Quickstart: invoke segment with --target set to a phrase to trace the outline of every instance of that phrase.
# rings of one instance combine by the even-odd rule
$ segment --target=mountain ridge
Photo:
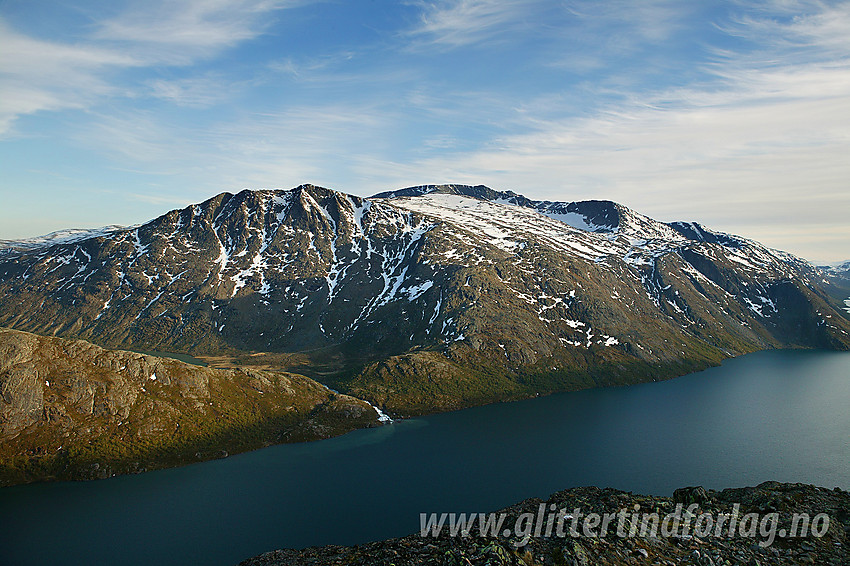
[[[212,459],[277,443],[321,439],[381,423],[381,413],[364,401],[334,392],[313,380],[297,374],[245,368],[221,369],[194,366],[175,360],[121,350],[107,350],[85,341],[41,336],[0,327],[0,486],[52,479],[70,480],[102,478]]]
[[[477,185],[424,185],[363,198],[307,184],[290,189],[226,192],[136,226],[87,239],[6,253],[0,260],[0,324],[30,332],[88,339],[108,347],[181,352],[233,365],[255,364],[302,373],[368,400],[397,415],[416,414],[567,389],[666,378],[717,363],[726,357],[768,347],[848,347],[848,324],[836,300],[820,288],[823,273],[799,258],[691,223],[661,223],[610,201],[543,202]]]
[[[610,201],[559,202],[534,200],[481,186],[433,185],[362,198],[309,184],[292,189],[225,192],[136,226],[39,240],[37,245],[5,247],[0,254],[0,328],[0,384],[1,474],[11,478],[96,477],[193,461],[195,451],[207,457],[287,440],[314,438],[327,418],[333,434],[393,417],[403,417],[592,387],[625,385],[670,378],[718,364],[727,358],[765,348],[804,347],[850,349],[850,312],[842,311],[845,289],[835,277],[794,256],[692,223],[662,223]],[[135,395],[116,406],[109,391],[129,391],[126,376],[95,361],[116,359],[165,368],[171,384],[192,383],[202,373],[221,385],[215,394],[223,418],[235,418],[234,429],[217,429],[218,414],[196,408],[178,386],[155,396],[145,370],[133,379]],[[275,388],[280,404],[261,405],[253,384],[259,376],[272,383],[304,383],[300,421],[279,412],[287,387]],[[134,407],[146,407],[133,427],[163,429],[146,440],[122,439],[116,418]],[[115,350],[185,353],[208,362],[209,368],[195,368]],[[65,434],[79,441],[72,458],[41,454],[39,446],[59,447]],[[20,366],[17,343],[40,344],[55,357],[36,357]],[[196,435],[168,444],[181,423],[194,425]],[[162,458],[135,448],[159,445]]]

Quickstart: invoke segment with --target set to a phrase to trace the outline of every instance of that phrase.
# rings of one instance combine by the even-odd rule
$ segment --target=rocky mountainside
[[[844,261],[833,264],[821,266],[818,267],[823,270],[827,276],[832,279],[840,280],[846,283],[850,283],[850,261]]]
[[[694,223],[663,224],[610,201],[561,202],[539,201],[481,186],[430,185],[381,194],[365,199],[305,184],[290,191],[266,190],[223,194],[132,228],[104,230],[87,238],[32,247],[8,246],[0,257],[0,324],[21,330],[90,340],[103,346],[190,353],[220,365],[244,365],[294,371],[370,401],[394,414],[407,415],[571,389],[667,378],[715,364],[726,357],[773,346],[850,348],[850,325],[840,302],[823,289],[825,274],[804,261],[743,238],[715,232]]]
[[[850,314],[850,260],[838,263],[819,267],[826,276],[822,281],[825,290],[833,297],[841,301],[844,305],[843,309]]]
[[[57,244],[69,244],[99,236],[107,235],[113,232],[124,230],[127,228],[118,224],[95,229],[69,229],[53,232],[43,236],[18,240],[4,240],[0,239],[0,258],[4,255],[11,255],[17,252],[31,250]]]
[[[504,526],[519,525],[528,536],[481,536],[478,523],[474,524],[468,536],[450,536],[448,528],[443,528],[440,536],[423,536],[419,533],[402,538],[368,543],[353,547],[330,546],[270,552],[243,562],[240,566],[280,566],[292,564],[331,565],[454,565],[511,566],[563,565],[576,566],[668,565],[683,564],[702,566],[737,565],[782,566],[814,564],[840,566],[850,563],[850,493],[837,488],[830,490],[807,485],[767,482],[755,487],[707,491],[700,487],[675,490],[673,497],[654,497],[595,487],[575,488],[555,493],[545,500],[530,499],[504,510]],[[695,503],[694,516],[711,516],[711,526],[706,529],[707,520],[691,519],[688,534],[684,532],[684,518],[677,527],[664,523],[673,536],[640,536],[644,514],[657,514],[659,519],[676,512],[676,505],[681,503],[685,509]],[[607,536],[584,536],[585,516],[594,512],[601,518],[607,513],[624,513],[622,532],[632,536],[617,537],[617,518],[605,531]],[[801,536],[801,522],[794,531],[791,521],[794,514],[806,514],[811,519],[824,512],[829,518],[828,528],[818,536]],[[764,532],[738,527],[729,535],[734,506],[738,504],[739,526],[745,514],[756,513],[758,527]],[[548,527],[539,519],[541,515],[547,520],[556,510],[564,514],[564,536],[557,536],[557,519]],[[579,509],[583,516],[576,516],[575,537],[570,534],[574,509]],[[599,523],[590,522],[589,532],[597,535],[603,531]],[[770,538],[772,518],[763,519],[776,512],[775,538]],[[720,531],[715,526],[722,515],[727,515]],[[654,520],[650,517],[645,533],[651,533]],[[797,537],[777,535],[797,532]],[[524,515],[532,521],[517,520]],[[526,528],[539,525],[538,531]],[[641,514],[634,520],[635,509]],[[545,535],[547,527],[553,535]],[[655,532],[663,533],[658,525]]]
[[[226,456],[228,452],[243,451],[274,443],[319,439],[378,424],[379,414],[366,402],[333,392],[307,377],[289,373],[254,370],[212,369],[127,351],[106,350],[85,341],[41,336],[0,328],[0,486],[46,479],[80,479],[97,478]]]

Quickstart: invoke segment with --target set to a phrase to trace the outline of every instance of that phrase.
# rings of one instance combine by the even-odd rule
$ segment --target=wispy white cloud
[[[850,143],[850,2],[781,0],[733,3],[734,19],[701,4],[666,0],[596,2],[589,0],[471,0],[413,1],[419,15],[411,28],[382,36],[373,44],[341,41],[326,49],[306,45],[295,51],[249,53],[250,71],[215,59],[227,50],[269,32],[269,22],[285,18],[278,12],[301,3],[266,0],[156,2],[132,5],[117,15],[95,20],[76,40],[43,40],[0,26],[0,136],[21,114],[70,108],[86,109],[87,122],[67,134],[74,144],[106,157],[107,168],[145,172],[132,194],[149,194],[148,202],[183,202],[245,186],[290,186],[309,181],[360,194],[433,180],[484,183],[548,199],[611,198],[666,220],[693,219],[816,258],[817,245],[828,246],[835,260],[849,253],[836,251],[850,242],[842,212],[847,210]],[[709,12],[724,20],[709,29],[694,22]],[[253,110],[227,103],[244,94]],[[699,27],[701,44],[682,37]],[[692,51],[680,57],[682,44]]]
[[[735,34],[759,47],[720,54],[703,71],[701,80],[689,86],[641,94],[623,92],[623,100],[596,110],[587,117],[552,119],[551,97],[546,97],[548,111],[531,109],[515,133],[498,137],[475,151],[427,157],[413,163],[388,167],[386,183],[394,187],[425,178],[434,181],[483,182],[552,199],[611,198],[667,220],[694,219],[748,235],[814,258],[842,257],[850,253],[850,240],[845,217],[850,204],[846,183],[850,176],[850,50],[850,10],[848,5],[808,4],[813,12],[779,20],[751,14],[734,27]],[[788,236],[802,233],[775,229],[782,225],[821,226],[804,239]]]
[[[35,39],[16,32],[0,19],[0,37],[3,47],[0,51],[0,135],[7,131],[16,117],[23,114],[29,114],[42,110],[54,110],[83,107],[96,98],[116,92],[116,88],[103,78],[103,73],[112,69],[136,66],[141,63],[131,55],[88,44],[65,44]]]
[[[289,56],[268,64],[271,70],[305,80],[317,79],[325,81],[333,79],[339,69],[340,65],[353,60],[356,54],[350,50],[345,50],[334,54],[317,57],[303,58],[299,60]]]
[[[269,13],[305,3],[297,0],[181,0],[166,2],[136,2],[119,15],[92,22],[90,33],[73,42],[41,39],[18,32],[0,17],[0,38],[4,47],[0,51],[0,136],[9,133],[16,118],[22,115],[73,108],[87,108],[106,97],[138,94],[128,84],[116,76],[119,71],[135,68],[149,68],[187,65],[263,33],[270,20]],[[183,82],[151,81],[149,92],[155,96],[186,104],[210,104],[212,89],[204,88],[203,79],[189,79]]]
[[[131,167],[143,167],[146,174],[172,178],[168,186],[183,185],[181,192],[162,194],[151,188],[154,198],[171,198],[181,202],[222,191],[248,187],[290,187],[305,182],[313,182],[348,190],[358,184],[356,166],[372,159],[374,155],[389,153],[392,141],[385,136],[399,117],[384,109],[366,104],[329,104],[310,106],[293,106],[282,111],[265,113],[247,113],[205,128],[193,128],[185,125],[166,123],[153,114],[137,112],[97,116],[80,135],[79,141],[111,155],[116,163]]]
[[[775,55],[779,49],[785,56],[826,58],[846,56],[850,39],[850,4],[842,1],[818,0],[764,0],[760,2],[742,4],[748,11],[740,15],[727,24],[717,25],[726,33],[752,42],[757,52]],[[769,56],[764,62],[770,62]]]
[[[392,141],[385,136],[399,117],[385,109],[367,104],[332,103],[323,105],[294,106],[278,112],[251,115],[213,128],[207,134],[205,145],[213,148],[220,157],[220,178],[229,182],[233,186],[286,186],[308,181],[329,183],[339,186],[345,185],[352,165],[371,155],[386,153]]]
[[[194,151],[186,136],[176,137],[174,128],[154,114],[148,111],[133,110],[132,112],[113,112],[106,114],[91,112],[88,123],[75,131],[75,142],[82,147],[91,147],[117,159],[119,163],[131,163],[138,167],[142,165],[146,166],[149,172],[162,175],[172,174],[176,171],[177,148],[183,146],[183,154]]]
[[[98,22],[91,39],[98,41],[109,41],[143,48],[148,57],[155,58],[159,63],[186,64],[200,57],[205,57],[261,34],[271,22],[269,14],[277,10],[304,4],[303,0],[160,0],[153,2],[139,2],[118,16]]]
[[[615,52],[626,53],[642,43],[657,43],[666,40],[673,31],[681,28],[682,22],[693,9],[674,0],[645,0],[638,2],[627,0],[614,0],[603,2],[584,0],[570,0],[562,2],[549,2],[542,0],[445,0],[438,2],[420,3],[421,15],[417,25],[406,33],[415,47],[452,49],[476,45],[490,45],[520,40],[543,39],[554,42],[555,47],[575,44],[577,39],[590,38],[583,45],[592,46],[597,56],[586,53],[569,53],[570,62],[593,67],[600,61],[599,55]]]
[[[603,3],[591,0],[571,0],[565,3],[566,10],[581,21],[582,33],[593,33],[597,40],[602,42],[623,41],[629,45],[634,43],[633,37],[638,37],[645,41],[659,42],[668,38],[673,31],[680,28],[685,17],[694,9],[676,0],[645,0],[638,2],[627,0],[609,0]],[[606,34],[595,33],[599,30],[607,30]]]
[[[640,94],[624,91],[613,101],[576,116],[572,103],[556,93],[544,93],[521,103],[484,91],[445,91],[425,85],[410,89],[400,101],[395,93],[360,98],[371,102],[304,104],[265,114],[248,114],[203,130],[178,129],[134,116],[102,122],[98,136],[104,147],[120,148],[128,161],[146,159],[166,173],[190,176],[206,187],[287,186],[310,180],[359,194],[430,181],[484,183],[541,198],[611,198],[664,220],[696,220],[816,259],[840,258],[849,239],[842,211],[850,209],[846,181],[850,176],[850,63],[846,57],[801,54],[820,38],[834,50],[841,44],[831,38],[842,11],[825,18],[812,16],[754,24],[750,37],[761,48],[714,54],[712,62],[703,68],[700,81],[681,88],[669,88]],[[445,127],[412,132],[420,147],[395,147],[398,129],[414,127],[418,120]],[[451,131],[453,122],[488,134],[472,150],[468,139]],[[816,231],[801,228],[777,229],[778,225],[802,227],[820,226]],[[321,65],[308,73],[325,74]],[[770,33],[770,43],[756,36]],[[823,22],[822,31],[812,22]]]
[[[440,46],[446,48],[451,48],[501,40],[509,32],[523,29],[528,30],[533,28],[535,19],[531,17],[535,12],[539,12],[542,4],[539,0],[451,0],[442,2],[421,4],[422,12],[418,25],[407,33],[420,46]]]
[[[202,76],[185,78],[169,79],[154,79],[147,83],[150,95],[156,98],[170,102],[180,106],[202,108],[210,107],[232,98],[236,92],[241,91],[245,85],[229,80],[220,74],[208,74]]]

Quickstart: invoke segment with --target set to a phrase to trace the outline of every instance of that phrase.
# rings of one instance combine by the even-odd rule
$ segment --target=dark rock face
[[[835,265],[822,266],[818,267],[822,275],[820,283],[828,293],[840,303],[842,304],[842,310],[850,316],[850,261],[846,261]]]
[[[685,505],[689,505],[694,503],[699,504],[704,504],[710,502],[711,500],[705,489],[701,486],[697,486],[693,487],[687,487],[676,489],[673,494],[673,503],[681,503]]]
[[[513,536],[481,536],[477,523],[468,536],[448,536],[447,529],[438,537],[415,535],[351,547],[331,546],[292,550],[278,550],[241,562],[242,566],[280,566],[292,564],[335,565],[447,564],[532,566],[558,564],[590,566],[595,565],[655,564],[740,565],[778,566],[816,564],[841,566],[850,563],[850,493],[805,485],[767,482],[756,487],[707,492],[701,488],[686,488],[676,492],[694,494],[696,489],[708,496],[696,509],[692,524],[700,524],[696,519],[706,513],[714,518],[738,512],[740,517],[757,512],[760,529],[766,513],[778,513],[774,532],[792,533],[793,514],[805,514],[811,519],[820,514],[828,515],[828,525],[819,536],[775,537],[770,543],[762,533],[736,529],[735,536],[729,536],[727,527],[719,535],[715,526],[706,533],[684,535],[681,524],[670,536],[640,536],[643,519],[635,523],[635,535],[619,537],[616,533],[616,522],[611,524],[605,537],[586,537],[581,517],[574,537],[566,520],[565,536],[545,535],[545,527],[528,538]],[[666,497],[645,496],[608,489],[589,487],[570,489],[553,494],[546,500],[530,499],[504,510],[506,516],[505,525],[514,526],[523,513],[531,519],[554,508],[571,514],[579,508],[583,514],[632,513],[637,507],[643,513],[657,513],[661,518],[676,511],[676,502]],[[630,519],[624,523],[624,533],[629,533],[632,524]],[[597,524],[590,532],[599,534],[602,528]]]
[[[106,347],[191,353],[223,365],[246,365],[299,372],[404,416],[577,388],[631,383],[675,376],[718,363],[726,357],[774,346],[850,348],[850,324],[838,299],[822,287],[823,273],[801,260],[746,239],[717,233],[693,224],[665,225],[610,201],[560,202],[534,201],[517,194],[468,185],[428,185],[361,198],[305,184],[290,191],[246,191],[221,195],[130,229],[111,228],[88,238],[37,246],[8,246],[0,257],[0,324],[21,330],[90,340]],[[38,400],[21,401],[9,426],[22,426]]]
[[[678,232],[690,240],[718,244],[726,247],[739,248],[743,246],[743,240],[730,235],[712,231],[705,228],[699,224],[694,222],[674,222],[669,224],[673,228]]]
[[[374,336],[366,327],[396,283],[414,286],[420,273],[428,276],[432,270],[416,261],[426,224],[400,211],[316,187],[306,186],[290,191],[243,192],[236,195],[222,194],[199,205],[169,213],[142,226],[93,239],[20,254],[0,264],[0,287],[10,295],[0,303],[0,323],[20,329],[94,339],[106,345],[204,353],[233,351],[296,351],[332,345],[358,334]],[[20,309],[21,301],[38,301],[38,308]]]
[[[305,376],[272,371],[201,368],[173,360],[122,351],[106,350],[87,342],[46,337],[0,328],[0,485],[47,479],[89,479],[213,458],[274,443],[324,438],[378,423],[376,411],[366,402],[333,392]]]
[[[387,191],[376,194],[371,197],[373,199],[384,199],[404,197],[413,197],[436,193],[445,194],[450,194],[466,196],[484,200],[498,200],[499,198],[510,199],[518,199],[518,202],[532,202],[521,195],[508,191],[504,192],[496,191],[483,185],[478,185],[474,186],[459,184],[442,184],[438,185],[424,185],[406,188],[394,191]]]

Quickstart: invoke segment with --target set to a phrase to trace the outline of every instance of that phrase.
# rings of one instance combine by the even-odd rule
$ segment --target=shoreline
[[[4,470],[4,463],[0,460],[0,488],[36,483],[63,481],[88,481],[126,475],[133,475],[149,471],[179,467],[247,452],[274,445],[309,442],[331,438],[354,431],[388,425],[411,418],[454,412],[494,404],[510,403],[561,394],[604,388],[618,388],[673,380],[721,366],[725,362],[761,352],[782,350],[799,351],[824,351],[840,353],[844,350],[787,347],[789,348],[771,348],[724,358],[720,363],[684,373],[672,372],[667,368],[652,379],[641,379],[626,383],[599,384],[594,386],[561,389],[460,406],[449,409],[436,408],[427,412],[408,414],[386,413],[369,398],[339,392],[325,384],[318,383],[334,395],[363,405],[376,412],[376,418],[363,423],[349,422],[334,432],[323,431],[319,434],[301,434],[283,439],[257,438],[249,445],[220,442],[205,446],[197,455],[193,448],[190,455],[176,457],[169,452],[163,453],[162,459],[153,454],[137,454],[128,466],[126,457],[113,463],[107,459],[87,456],[86,465],[81,467],[64,460],[61,464],[64,472],[56,474],[37,471],[38,477],[24,479],[9,469]],[[155,357],[160,361],[173,362],[185,368],[215,371],[253,371],[250,367],[229,368],[205,367],[194,366],[173,358]],[[68,468],[78,469],[77,473],[68,474]],[[145,356],[137,352],[128,350],[124,352]],[[103,350],[107,352],[122,352],[122,350]],[[94,462],[99,465],[91,469]]]

